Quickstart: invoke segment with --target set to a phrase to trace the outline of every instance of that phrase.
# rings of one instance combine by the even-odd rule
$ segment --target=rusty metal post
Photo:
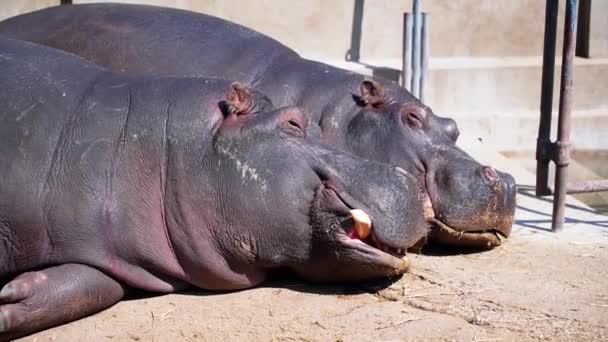
[[[421,102],[424,102],[425,96],[425,90],[426,78],[428,70],[429,48],[429,35],[430,15],[427,13],[422,13],[422,17],[421,46],[421,70],[419,86],[419,98]]]
[[[572,67],[575,49],[575,32],[577,17],[577,0],[566,0],[566,11],[564,29],[564,36],[561,75],[558,127],[558,135],[554,150],[555,150],[554,161],[556,165],[555,191],[553,205],[553,210],[552,231],[558,231],[563,228],[565,211],[565,202],[567,190],[567,174],[569,161],[572,101]]]
[[[402,85],[406,90],[411,91],[411,76],[412,72],[411,68],[412,64],[412,47],[413,25],[413,16],[409,13],[404,13],[403,18],[403,45],[402,49],[403,53],[402,64]]]
[[[558,6],[559,0],[546,0],[545,25],[543,55],[542,81],[541,92],[540,119],[536,150],[536,158],[537,162],[536,175],[536,196],[545,196],[551,194],[548,184],[549,164],[551,160],[551,142],[550,138],[551,128],[552,111],[554,76]]]

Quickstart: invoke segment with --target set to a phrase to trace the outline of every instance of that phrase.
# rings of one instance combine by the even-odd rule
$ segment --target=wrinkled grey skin
[[[307,280],[332,282],[355,281],[403,274],[409,266],[404,251],[426,234],[421,190],[416,178],[398,168],[362,159],[325,147],[307,133],[313,125],[298,107],[274,108],[264,95],[221,79],[140,77],[115,74],[65,52],[25,42],[0,38],[0,200],[0,341],[21,336],[98,312],[121,300],[130,288],[165,293],[196,287],[212,290],[244,289],[261,283],[272,268],[290,268]],[[365,241],[354,235],[350,209],[362,209],[372,218],[372,235]]]
[[[394,83],[380,80],[365,80],[363,76],[303,58],[277,41],[247,28],[208,15],[160,7],[120,4],[87,4],[55,7],[8,19],[0,23],[0,34],[50,46],[71,52],[114,70],[137,74],[153,74],[171,76],[204,76],[237,79],[264,91],[276,105],[299,104],[321,128],[320,136],[324,143],[366,158],[395,165],[415,175],[426,188],[434,210],[426,210],[434,229],[430,237],[436,241],[456,246],[491,247],[501,244],[498,234],[509,237],[515,208],[515,181],[511,176],[480,164],[454,145],[459,133],[454,120],[439,117],[405,90]]]

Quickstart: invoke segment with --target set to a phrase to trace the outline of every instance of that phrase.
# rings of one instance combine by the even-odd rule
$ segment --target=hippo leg
[[[11,339],[75,320],[98,312],[120,301],[125,296],[125,290],[118,282],[96,269],[82,264],[65,264],[33,272],[23,273],[4,286],[0,292],[0,341]]]

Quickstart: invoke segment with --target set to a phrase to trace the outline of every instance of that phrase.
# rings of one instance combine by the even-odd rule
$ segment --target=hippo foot
[[[23,273],[4,286],[0,292],[0,341],[6,341],[94,314],[114,304],[124,297],[125,290],[118,282],[92,267],[78,264],[66,264],[34,272]]]

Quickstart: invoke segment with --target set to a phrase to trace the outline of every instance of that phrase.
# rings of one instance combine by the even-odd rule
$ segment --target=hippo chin
[[[426,234],[420,186],[414,176],[385,164],[369,161],[325,147],[307,133],[313,125],[298,107],[274,108],[264,95],[242,86],[218,79],[138,77],[115,74],[64,52],[12,39],[0,38],[0,108],[0,261],[0,340],[11,339],[90,315],[119,302],[131,288],[164,293],[195,287],[212,290],[244,289],[261,283],[272,268],[290,268],[310,281],[354,281],[403,274],[409,267],[404,251]]]
[[[79,5],[53,7],[8,19],[0,23],[0,34],[65,50],[117,71],[133,74],[151,74],[182,77],[199,76],[238,79],[265,92],[276,105],[300,104],[312,122],[318,123],[321,129],[319,135],[323,142],[336,148],[373,160],[389,163],[415,175],[425,187],[435,214],[428,216],[433,228],[429,237],[431,241],[457,246],[492,247],[500,244],[499,235],[508,238],[515,207],[515,186],[511,176],[481,165],[454,145],[460,131],[453,120],[439,117],[404,89],[392,82],[367,79],[360,75],[324,64],[302,58],[294,51],[273,39],[245,27],[203,14],[161,7],[121,4],[83,4]]]

